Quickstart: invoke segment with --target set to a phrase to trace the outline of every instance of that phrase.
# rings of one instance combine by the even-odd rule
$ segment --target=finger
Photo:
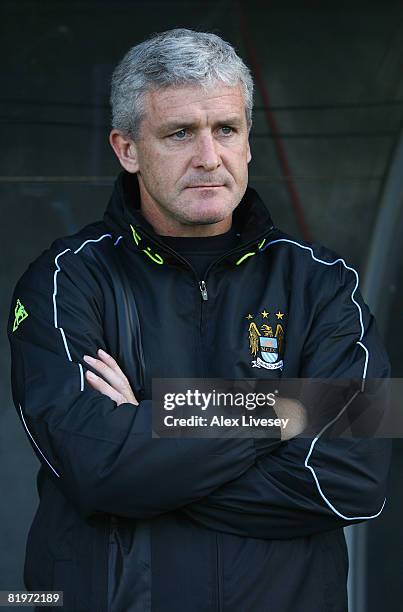
[[[126,385],[131,386],[126,375],[121,369],[119,365],[114,358],[105,351],[100,348],[97,352],[98,358],[112,369],[122,380]]]
[[[94,389],[105,395],[118,404],[122,403],[122,395],[115,389],[104,380],[92,372],[87,370],[85,374],[86,379],[89,385]]]
[[[103,361],[92,357],[87,355],[86,354],[83,358],[86,363],[87,363],[109,383],[114,389],[120,393],[125,394],[130,386],[128,381],[119,368],[119,372],[113,369]]]
[[[114,397],[112,398],[109,393],[104,393],[115,400],[119,406],[122,403],[131,403],[138,406],[138,401],[133,393],[129,382],[112,357],[111,359],[117,367],[118,371],[114,370],[108,365],[101,361],[86,355],[85,354],[84,360],[92,366],[96,371],[100,373],[101,377],[97,377],[101,380],[104,379],[115,392]],[[116,399],[116,392],[120,398],[119,402]],[[106,387],[102,389],[98,389],[102,392]]]
[[[97,350],[97,356],[114,370],[121,373],[123,375],[124,375],[118,364],[114,358],[112,356],[102,349]]]
[[[128,403],[132,404],[136,406],[139,405],[137,400],[131,390],[129,394],[124,396],[107,383],[104,380],[88,370],[86,373],[86,378],[87,382],[91,387],[105,395],[117,403],[118,407],[119,406],[124,403]]]

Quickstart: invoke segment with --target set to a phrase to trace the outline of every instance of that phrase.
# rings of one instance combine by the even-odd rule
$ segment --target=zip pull
[[[208,300],[208,296],[206,284],[204,280],[203,280],[199,282],[199,286],[203,300],[206,301]]]

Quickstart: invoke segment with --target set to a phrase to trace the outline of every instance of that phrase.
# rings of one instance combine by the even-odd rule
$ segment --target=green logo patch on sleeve
[[[25,308],[24,306],[18,298],[16,304],[14,311],[15,316],[14,321],[13,328],[13,332],[15,332],[19,326],[22,321],[28,317],[28,313]]]

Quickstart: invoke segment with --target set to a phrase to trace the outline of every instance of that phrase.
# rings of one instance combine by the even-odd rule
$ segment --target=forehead
[[[176,120],[196,120],[206,118],[216,119],[227,114],[237,115],[241,118],[245,116],[245,104],[243,94],[240,85],[230,86],[218,83],[208,89],[197,85],[187,85],[171,87],[149,91],[145,96],[146,120],[153,124]]]

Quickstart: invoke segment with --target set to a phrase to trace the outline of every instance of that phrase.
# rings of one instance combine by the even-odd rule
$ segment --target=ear
[[[123,136],[118,130],[114,129],[110,132],[109,141],[122,167],[131,173],[137,173],[139,169],[137,149],[134,141],[131,139]]]
[[[249,140],[248,139],[247,148],[247,163],[249,164],[252,158],[250,146]]]

